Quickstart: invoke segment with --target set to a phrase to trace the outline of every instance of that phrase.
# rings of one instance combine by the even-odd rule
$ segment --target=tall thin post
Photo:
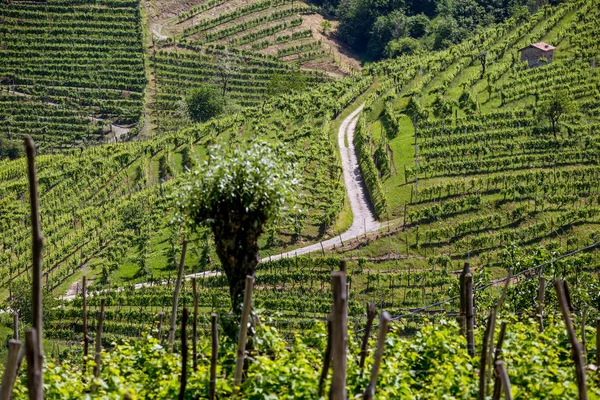
[[[377,348],[375,355],[374,362],[371,373],[370,381],[365,391],[363,398],[370,400],[374,400],[375,390],[376,386],[378,377],[379,369],[382,359],[384,351],[385,345],[385,341],[388,329],[388,324],[391,319],[390,314],[383,310],[380,320]]]
[[[34,328],[32,328],[26,332],[26,346],[25,350],[27,361],[27,382],[29,397],[30,400],[43,400],[43,389],[41,376],[42,372],[41,358],[38,353],[39,349],[39,345],[36,343],[38,336]]]
[[[347,304],[346,281],[346,276],[344,272],[332,272],[333,303],[332,328],[332,365],[333,369],[330,396],[330,400],[346,400],[347,396],[346,391],[346,362],[347,364],[346,354],[348,337],[347,336]]]
[[[472,275],[470,273],[465,276],[465,294],[466,316],[466,326],[467,346],[469,355],[472,357],[475,355],[474,334],[474,312],[472,279]]]
[[[487,373],[486,368],[487,368],[490,355],[488,350],[490,345],[493,341],[494,330],[495,322],[495,311],[492,311],[489,316],[483,340],[480,362],[479,379],[479,387],[478,400],[485,400],[486,396],[487,388]]]
[[[177,279],[175,286],[171,314],[170,326],[169,331],[169,347],[172,352],[175,338],[175,329],[177,317],[177,313],[179,297],[181,289],[184,270],[185,263],[185,259],[187,248],[187,241],[184,240],[183,243],[181,256]]]
[[[32,269],[32,295],[33,327],[37,336],[35,342],[38,347],[36,354],[40,357],[39,364],[43,364],[42,324],[42,274],[44,238],[41,229],[41,225],[39,207],[39,198],[37,174],[35,160],[35,146],[33,140],[30,136],[25,136],[25,146],[27,158],[31,215],[32,239],[32,254],[33,258]],[[43,386],[43,376],[40,376],[39,386]]]
[[[192,344],[193,348],[192,352],[193,362],[193,370],[196,371],[197,369],[197,339],[198,341],[197,332],[198,306],[197,281],[195,277],[192,282],[193,282],[193,310],[192,333]]]
[[[588,400],[585,373],[585,367],[583,358],[581,345],[577,339],[571,318],[569,307],[569,303],[565,291],[567,287],[562,279],[555,279],[554,283],[562,315],[565,322],[569,340],[572,347],[572,355],[575,365],[578,390],[580,400]]]
[[[9,341],[8,358],[2,378],[2,382],[0,390],[0,400],[9,400],[12,398],[12,394],[19,367],[19,354],[21,346],[21,342],[17,340],[13,339]]]
[[[163,324],[164,312],[161,310],[159,313],[159,317],[158,328],[157,337],[160,343],[161,341],[162,343],[162,328]]]
[[[498,359],[495,363],[495,369],[498,376],[502,384],[504,391],[506,400],[513,400],[511,390],[510,380],[503,361]]]
[[[187,334],[187,323],[189,312],[188,314],[188,309],[184,306],[182,317],[181,334],[182,350],[182,367],[180,381],[180,385],[179,400],[184,400],[187,383],[187,371],[188,357]]]
[[[95,357],[94,376],[99,377],[101,366],[102,337],[104,316],[104,311],[105,299],[101,298],[100,301],[100,309],[97,324],[96,330],[95,347]]]
[[[218,336],[217,315],[213,313],[211,316],[211,332],[212,336],[211,345],[211,361],[210,378],[209,399],[214,400],[216,395],[216,371],[218,356]]]
[[[18,341],[19,339],[19,316],[17,311],[14,311],[13,316],[13,339]]]
[[[359,367],[360,367],[360,371],[361,377],[363,372],[364,364],[367,352],[367,348],[373,321],[376,315],[376,310],[374,302],[370,302],[367,306],[367,320],[364,334],[361,347]]]
[[[234,381],[235,391],[237,392],[242,382],[242,378],[243,366],[245,358],[246,339],[248,326],[249,317],[251,309],[252,298],[254,278],[251,276],[247,276],[246,279],[244,297],[243,308],[241,317],[240,330],[237,351],[236,364],[234,376]]]
[[[596,321],[596,365],[600,367],[600,318],[597,318]]]
[[[465,262],[462,272],[459,277],[459,287],[460,309],[460,322],[461,332],[466,338],[466,312],[465,281],[465,277],[470,271],[469,263]]]
[[[493,365],[495,366],[496,361],[498,361],[500,357],[502,352],[502,348],[506,330],[507,323],[504,320],[501,324],[498,340],[494,354]],[[501,390],[502,388],[502,384],[500,378],[496,372],[495,374],[494,389],[492,399],[500,399]]]
[[[89,349],[88,325],[87,316],[87,279],[84,274],[82,281],[82,314],[83,336],[83,348],[84,352],[83,367],[83,371],[86,371],[87,360]]]
[[[331,362],[332,332],[332,324],[331,315],[329,315],[327,321],[327,340],[325,353],[323,362],[323,366],[319,380],[318,391],[319,398],[323,396],[325,381],[327,377]]]
[[[539,323],[539,327],[540,333],[544,331],[543,317],[544,311],[545,288],[545,284],[546,278],[540,275],[539,281],[538,298],[537,300],[538,304],[537,311]]]

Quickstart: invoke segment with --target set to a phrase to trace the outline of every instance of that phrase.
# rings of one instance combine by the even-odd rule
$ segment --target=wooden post
[[[581,345],[577,339],[571,318],[569,307],[569,305],[565,291],[567,287],[562,279],[555,279],[554,284],[562,315],[565,322],[569,340],[572,347],[572,355],[575,365],[578,390],[580,400],[587,400],[588,398],[587,393],[585,371]]]
[[[38,347],[36,354],[39,358],[40,370],[43,363],[42,322],[42,275],[44,238],[42,234],[39,207],[38,181],[35,160],[35,146],[33,140],[29,135],[24,138],[27,158],[31,215],[32,239],[32,256],[33,260],[32,267],[32,302],[33,324],[34,331],[37,336],[35,342]],[[38,385],[41,393],[43,384],[43,377],[40,373]]]
[[[160,343],[161,341],[162,343],[162,329],[164,313],[162,310],[159,313],[159,319],[157,337]]]
[[[104,309],[105,299],[100,299],[100,310],[98,318],[96,330],[95,347],[95,358],[94,375],[96,378],[99,377],[101,366],[102,337],[103,326],[104,316]]]
[[[493,363],[495,369],[495,364],[500,358],[502,352],[502,348],[506,330],[507,323],[504,320],[501,324],[498,340],[494,354]],[[494,383],[494,391],[491,399],[499,399],[500,397],[502,385],[500,378],[498,374],[494,373],[495,378]]]
[[[327,377],[331,362],[332,332],[332,319],[330,314],[327,320],[327,333],[328,331],[326,347],[323,363],[323,366],[319,380],[318,391],[319,398],[323,396],[325,381]]]
[[[459,287],[460,309],[460,322],[461,332],[466,338],[466,308],[465,285],[465,276],[470,272],[469,263],[465,262],[462,272],[459,277]]]
[[[600,366],[600,318],[599,318],[597,319],[596,320],[596,364],[599,368]]]
[[[172,352],[175,338],[175,328],[177,317],[177,313],[179,297],[181,289],[184,270],[185,263],[185,259],[187,248],[187,241],[184,240],[183,243],[181,256],[177,279],[176,281],[172,306],[170,323],[169,334],[169,348]]]
[[[85,374],[87,364],[87,360],[89,349],[88,323],[87,318],[87,279],[84,274],[82,281],[82,315],[83,337],[83,348],[84,354],[83,352],[84,357],[83,362],[83,371]]]
[[[574,312],[574,309],[571,298],[570,291],[567,281],[564,281],[563,279],[564,292],[566,299],[567,304],[569,312],[572,313]]]
[[[475,354],[474,335],[474,310],[473,297],[472,276],[470,273],[465,276],[465,295],[466,317],[466,332],[468,353],[472,358]]]
[[[501,382],[504,390],[506,400],[512,400],[511,386],[508,374],[502,360],[497,360],[495,363],[495,371]],[[499,400],[499,396],[497,399]]]
[[[9,345],[7,361],[2,378],[2,382],[0,390],[0,400],[9,400],[12,398],[12,394],[19,367],[19,356],[21,345],[20,341],[13,339],[9,341]]]
[[[237,393],[242,382],[242,378],[243,366],[245,358],[246,339],[248,326],[248,322],[251,309],[252,297],[254,278],[251,276],[247,276],[246,279],[244,297],[243,308],[241,318],[240,329],[237,352],[235,372],[234,375],[234,391]]]
[[[370,302],[367,306],[367,321],[363,338],[361,347],[359,367],[360,367],[360,371],[361,377],[363,372],[364,364],[367,352],[368,341],[369,339],[373,321],[376,315],[376,310],[374,302]]]
[[[19,339],[19,316],[17,311],[14,311],[13,316],[13,339],[18,341]]]
[[[330,400],[346,400],[346,369],[347,331],[347,304],[346,283],[346,276],[344,272],[332,272],[333,303],[332,330],[332,365],[333,369],[330,396]]]
[[[538,304],[537,311],[539,323],[539,326],[540,332],[544,332],[543,318],[544,310],[545,288],[545,277],[541,276],[540,275],[539,281],[538,298],[537,300]]]
[[[198,305],[197,282],[196,278],[193,278],[193,310],[192,333],[192,342],[193,350],[192,348],[193,366],[193,371],[197,371],[197,339],[198,341],[197,332]]]
[[[27,361],[27,382],[29,397],[30,400],[43,400],[42,371],[41,358],[38,353],[39,349],[39,345],[36,343],[38,336],[34,328],[32,328],[26,332],[26,345],[25,350]]]
[[[211,346],[211,361],[210,378],[209,399],[214,400],[216,395],[216,371],[218,356],[218,336],[217,315],[213,313],[211,316],[211,331],[212,335]]]
[[[187,322],[189,314],[188,309],[184,306],[182,316],[181,334],[182,350],[182,367],[180,379],[180,383],[179,400],[184,400],[187,383],[187,371],[188,357],[187,334]]]
[[[480,360],[479,377],[479,387],[478,400],[485,400],[486,396],[487,388],[487,377],[486,368],[487,368],[490,355],[488,350],[490,345],[493,341],[495,321],[496,315],[494,310],[489,315],[483,340]]]
[[[380,319],[378,339],[377,348],[375,355],[374,362],[371,373],[370,381],[365,391],[363,398],[370,400],[374,400],[375,390],[376,386],[378,377],[379,369],[383,355],[385,346],[385,341],[388,329],[388,325],[391,318],[389,314],[385,311],[383,311]]]

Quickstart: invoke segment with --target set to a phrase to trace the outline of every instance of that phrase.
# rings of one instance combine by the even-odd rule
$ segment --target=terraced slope
[[[359,123],[359,135],[369,156],[365,158],[363,172],[371,170],[371,193],[382,214],[395,218],[396,233],[367,247],[366,254],[381,256],[408,247],[411,253],[423,257],[448,256],[457,261],[468,260],[488,266],[501,265],[507,246],[526,246],[545,245],[571,249],[593,243],[600,238],[598,193],[600,182],[599,90],[600,76],[594,60],[600,57],[596,27],[588,23],[600,16],[597,7],[590,1],[571,1],[553,9],[544,10],[525,21],[512,21],[450,51],[420,61],[410,80],[398,85],[390,82],[390,89],[381,97],[373,97]],[[518,50],[527,44],[542,41],[557,46],[555,61],[545,66],[531,69],[519,62]],[[573,100],[573,110],[560,118],[557,131],[553,132],[550,121],[543,113],[543,105],[561,91]],[[411,98],[423,108],[417,119],[407,108]],[[387,62],[381,68],[394,70],[403,64]]]
[[[14,1],[0,3],[0,60],[0,136],[10,139],[20,138],[24,134],[31,134],[41,149],[61,149],[79,146],[85,143],[112,140],[126,131],[110,124],[129,126],[138,122],[142,111],[145,77],[140,14],[137,1],[125,0],[102,0],[97,2],[50,0],[43,3]]]

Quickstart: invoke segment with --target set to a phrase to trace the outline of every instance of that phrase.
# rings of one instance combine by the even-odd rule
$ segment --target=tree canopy
[[[229,282],[231,300],[234,311],[238,313],[243,297],[245,276],[254,274],[258,260],[258,238],[264,231],[265,225],[283,215],[292,204],[298,183],[293,166],[282,162],[271,145],[263,142],[256,142],[250,145],[232,149],[217,146],[211,149],[208,159],[197,169],[193,171],[178,193],[178,202],[182,211],[177,218],[179,223],[186,222],[194,228],[205,224],[212,229],[215,239],[216,251]]]
[[[196,122],[204,122],[222,113],[224,106],[224,99],[221,93],[211,86],[202,86],[191,91],[186,98],[185,101],[190,119]]]

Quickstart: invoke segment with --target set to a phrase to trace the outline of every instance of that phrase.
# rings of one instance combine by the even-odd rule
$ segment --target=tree
[[[237,69],[237,65],[235,61],[227,49],[225,49],[221,54],[217,55],[216,66],[217,64],[217,83],[219,83],[222,89],[222,93],[221,94],[224,100],[226,100],[226,95],[228,86],[230,82],[235,74]]]
[[[330,30],[331,32],[332,27],[332,23],[328,20],[325,20],[321,22],[320,26],[323,34],[326,35],[327,35]]]
[[[403,55],[412,55],[420,49],[421,45],[418,40],[408,37],[405,37],[393,40],[392,40],[387,43],[384,53],[385,57],[394,58]]]
[[[176,195],[182,211],[173,223],[181,223],[184,217],[194,230],[203,225],[211,228],[214,236],[216,250],[229,284],[231,303],[235,313],[239,313],[242,302],[246,275],[254,275],[258,261],[258,238],[264,231],[266,226],[284,215],[287,208],[293,200],[297,182],[292,165],[283,162],[278,159],[273,148],[263,142],[256,142],[248,146],[232,149],[217,146],[210,151],[209,157],[200,168],[191,173]]]
[[[467,90],[463,91],[459,98],[458,103],[459,108],[464,111],[467,115],[472,115],[477,109],[477,104],[473,98],[473,97]]]
[[[190,119],[196,122],[204,122],[222,113],[224,105],[223,98],[219,92],[210,86],[202,86],[193,90],[192,90],[185,100]]]
[[[576,109],[572,97],[565,90],[561,91],[555,91],[549,99],[540,104],[540,113],[548,118],[551,124],[552,131],[555,139],[557,138],[557,125],[561,117],[565,114],[571,113]]]

